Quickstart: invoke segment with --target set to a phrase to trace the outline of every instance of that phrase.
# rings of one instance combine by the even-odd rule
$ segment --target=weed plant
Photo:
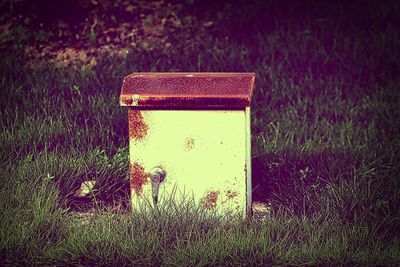
[[[192,36],[176,35],[172,50],[167,54],[157,50],[133,52],[124,59],[103,57],[95,67],[76,66],[56,68],[43,62],[28,66],[20,49],[26,37],[13,46],[0,48],[1,127],[0,184],[0,256],[1,264],[46,265],[166,265],[171,266],[194,265],[395,265],[400,263],[400,198],[399,181],[400,143],[399,134],[400,100],[399,79],[400,37],[398,33],[400,8],[396,1],[377,2],[367,1],[341,2],[336,4],[303,2],[299,3],[253,2],[236,8],[230,4],[214,3],[210,12],[195,0],[182,11],[194,14],[204,12],[203,19],[215,19],[215,27],[204,40],[193,39],[190,46],[184,41]],[[247,71],[256,73],[256,84],[252,106],[252,134],[253,200],[272,202],[272,214],[267,220],[221,218],[208,214],[190,200],[179,204],[168,200],[157,209],[129,212],[127,111],[117,105],[122,79],[126,74],[143,71]],[[72,196],[84,180],[97,180],[93,197],[87,201],[79,201]],[[124,207],[116,214],[110,211],[118,204]]]

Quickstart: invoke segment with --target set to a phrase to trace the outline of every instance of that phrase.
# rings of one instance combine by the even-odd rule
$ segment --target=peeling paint
[[[139,99],[139,95],[135,94],[133,94],[131,100],[132,98],[132,106],[137,106],[138,104]]]
[[[148,126],[145,122],[142,116],[141,111],[130,108],[128,111],[129,131],[129,137],[139,141],[144,139],[144,138],[147,134],[148,130]]]
[[[219,191],[210,191],[212,192],[208,192],[206,196],[203,198],[202,203],[205,208],[210,210],[215,208],[217,204],[218,197]]]
[[[148,183],[149,182],[148,175],[144,170],[143,166],[137,162],[133,163],[135,164],[130,164],[130,185],[131,191],[135,191],[138,196],[139,196],[142,191],[142,189],[143,185]]]

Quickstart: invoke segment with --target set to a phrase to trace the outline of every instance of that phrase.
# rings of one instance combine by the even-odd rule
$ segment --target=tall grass
[[[365,264],[376,262],[383,264],[392,264],[398,261],[398,237],[382,239],[378,223],[362,226],[355,224],[344,224],[338,220],[320,216],[302,217],[290,216],[284,210],[266,221],[242,220],[226,220],[207,215],[200,207],[189,201],[178,206],[174,203],[167,202],[157,210],[131,214],[115,214],[108,212],[99,212],[81,216],[64,212],[56,208],[57,189],[42,184],[35,189],[28,201],[29,211],[25,205],[18,208],[19,218],[7,213],[8,218],[19,219],[18,224],[12,221],[4,222],[1,233],[2,246],[6,252],[7,262],[30,264],[78,264],[91,265],[95,263],[105,265],[123,264],[152,265],[244,265],[289,264],[327,264],[331,265],[356,263]],[[26,187],[20,187],[15,191],[26,190]],[[2,198],[2,203],[8,202]]]
[[[216,4],[222,15],[208,11],[203,18],[214,18],[216,26],[202,41],[185,41],[188,33],[175,36],[174,49],[168,54],[158,51],[142,51],[130,54],[126,59],[104,58],[92,69],[80,66],[58,69],[43,62],[29,68],[15,47],[1,48],[1,90],[0,233],[1,262],[5,264],[49,265],[84,264],[176,265],[255,265],[322,264],[326,265],[379,264],[395,264],[400,262],[400,241],[397,235],[400,229],[399,150],[399,65],[400,37],[394,29],[399,20],[399,4],[390,1],[385,4],[366,2],[361,9],[356,3],[288,5],[256,2],[236,9],[224,4]],[[129,213],[128,156],[127,150],[128,138],[126,110],[117,106],[122,76],[135,71],[255,71],[257,76],[252,106],[253,200],[272,202],[272,216],[263,222],[255,218],[226,220],[206,213],[191,201],[181,203],[167,202],[157,210]],[[80,202],[72,196],[84,180],[97,180],[93,198]],[[199,12],[204,9],[196,3],[181,12]],[[120,203],[125,209],[115,215],[111,209]]]

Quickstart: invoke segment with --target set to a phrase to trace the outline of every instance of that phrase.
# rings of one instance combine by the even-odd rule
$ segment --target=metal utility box
[[[183,201],[183,196],[192,198],[206,209],[215,211],[219,214],[250,214],[252,197],[251,170],[250,104],[255,80],[255,73],[134,73],[124,77],[120,98],[120,105],[128,106],[130,167],[130,183],[133,209],[137,209],[143,203],[154,205],[168,199]]]

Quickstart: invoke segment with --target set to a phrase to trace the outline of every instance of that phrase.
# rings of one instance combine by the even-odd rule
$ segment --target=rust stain
[[[226,194],[227,198],[231,199],[239,195],[237,194],[239,193],[229,190],[228,190]]]
[[[131,191],[135,191],[138,196],[139,196],[142,191],[142,188],[144,184],[148,183],[148,175],[144,170],[143,166],[137,162],[133,163],[135,164],[130,164],[130,185]]]
[[[189,151],[193,149],[195,144],[195,140],[192,138],[187,138],[185,141],[185,151]]]
[[[159,96],[148,96],[144,95],[140,96],[138,102],[138,106],[142,106],[155,107],[159,106],[178,107],[221,107],[225,106],[240,107],[248,106],[250,104],[250,100],[247,96],[243,95],[231,96],[197,96],[195,97],[182,94],[178,96],[173,95]]]
[[[127,105],[131,104],[123,102],[123,99],[134,95],[138,96],[138,106],[143,106],[198,107],[223,106],[229,106],[238,107],[249,106],[253,91],[255,77],[255,73],[132,73],[124,78],[121,93],[121,102]]]
[[[132,98],[126,97],[121,97],[121,99],[122,103],[129,106],[132,105],[133,101]]]
[[[219,95],[228,95],[249,94],[253,86],[255,74],[253,73],[134,73],[124,78],[123,88],[125,93],[130,94],[150,94],[148,93],[164,94],[208,95],[210,94]]]
[[[129,131],[129,137],[139,141],[144,139],[143,138],[147,135],[148,129],[148,125],[145,123],[141,113],[141,111],[130,108],[128,111]]]
[[[234,191],[228,190],[226,192],[226,196],[227,198],[220,203],[223,204],[224,204],[231,200],[235,197],[238,196],[238,193]],[[236,202],[235,202],[236,204],[238,203]]]
[[[202,203],[205,208],[210,210],[215,208],[217,204],[218,197],[219,191],[210,191],[212,192],[208,192],[206,196],[202,199]]]

